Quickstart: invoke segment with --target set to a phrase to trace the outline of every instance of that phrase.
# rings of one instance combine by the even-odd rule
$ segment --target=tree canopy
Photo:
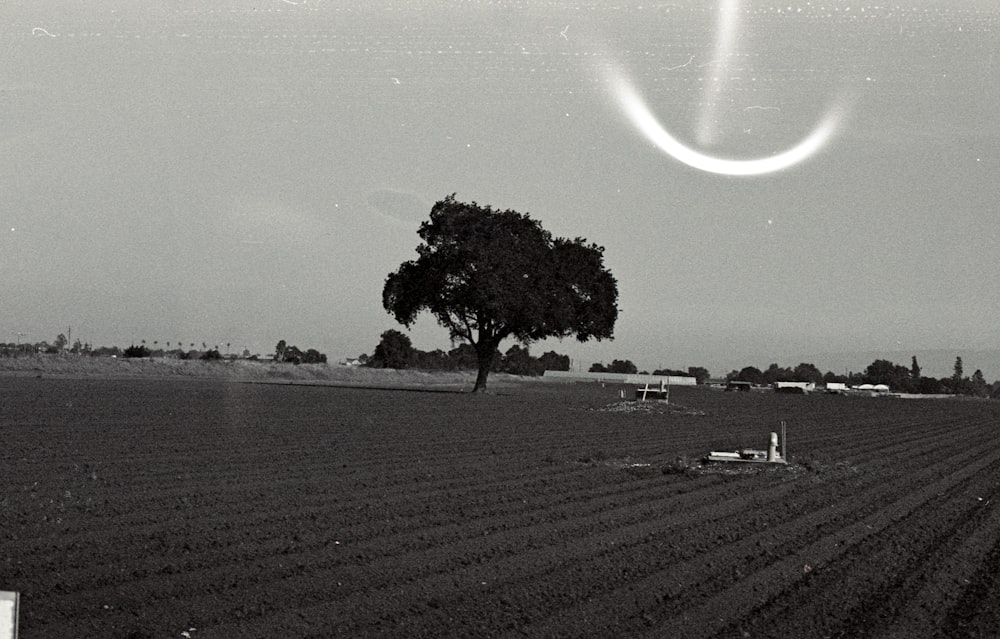
[[[402,263],[398,270],[388,275],[383,291],[383,307],[403,325],[410,327],[422,311],[429,311],[454,339],[465,340],[476,348],[479,372],[474,391],[485,390],[487,377],[500,341],[510,337],[524,344],[549,337],[575,336],[580,342],[612,338],[617,314],[617,281],[603,265],[603,248],[580,238],[570,239],[554,237],[527,214],[456,201],[454,193],[433,206],[429,219],[420,225],[417,259]]]
[[[637,366],[630,360],[622,360],[614,359],[611,364],[606,366],[602,363],[593,363],[589,369],[589,372],[627,374],[636,374],[638,370]]]
[[[274,362],[288,362],[294,364],[325,364],[327,361],[327,356],[314,349],[311,348],[304,352],[294,345],[290,345],[284,340],[280,340],[276,346],[274,358]],[[218,348],[216,348],[214,353],[218,354]],[[202,359],[206,359],[203,355]]]
[[[379,343],[376,347],[372,356],[367,365],[375,368],[385,368],[404,369],[410,367],[414,361],[416,352],[409,337],[400,331],[390,329],[383,332]]]

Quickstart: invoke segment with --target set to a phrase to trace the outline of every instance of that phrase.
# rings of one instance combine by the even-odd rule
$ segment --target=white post
[[[781,437],[781,456],[783,460],[787,463],[788,460],[786,442],[787,444],[786,435],[786,423],[783,419],[781,422],[781,428],[782,432]]]
[[[19,593],[15,592],[0,591],[0,639],[17,639],[18,633],[18,613]]]
[[[778,443],[778,437],[777,433],[773,432],[770,435],[770,441],[768,451],[767,461],[772,462],[776,461],[776,450]]]

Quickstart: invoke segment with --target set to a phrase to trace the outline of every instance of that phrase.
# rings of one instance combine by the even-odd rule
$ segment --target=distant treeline
[[[806,381],[818,384],[843,383],[853,386],[863,384],[885,384],[892,390],[897,392],[927,394],[951,394],[1000,398],[1000,382],[987,383],[981,370],[977,370],[970,376],[965,375],[961,357],[956,358],[953,375],[939,379],[922,375],[920,367],[914,355],[909,367],[881,359],[875,360],[862,372],[841,375],[830,372],[822,373],[814,364],[802,363],[791,369],[772,364],[764,371],[750,365],[738,371],[734,370],[725,376],[727,380],[745,381],[760,385],[769,385],[779,381]]]
[[[204,345],[202,350],[197,350],[192,343],[191,349],[151,347],[144,344],[133,344],[123,349],[117,346],[104,346],[94,347],[87,343],[75,343],[71,348],[43,341],[36,343],[15,344],[11,343],[0,343],[0,357],[14,357],[41,354],[69,354],[83,356],[131,358],[163,358],[188,359],[223,359],[227,357],[237,357],[237,355],[223,355],[218,346],[211,348]]]
[[[259,359],[259,355],[252,355],[246,348],[239,354],[229,352],[231,343],[225,344],[225,353],[220,345],[209,346],[206,342],[202,342],[200,351],[195,342],[187,343],[189,347],[186,351],[184,342],[165,341],[162,347],[159,341],[148,343],[144,340],[123,349],[116,346],[93,347],[89,344],[77,340],[70,346],[65,335],[60,334],[52,344],[45,341],[34,343],[0,343],[0,356],[9,357],[25,356],[39,354],[70,354],[84,356],[129,358],[169,358],[187,360]],[[273,360],[295,364],[306,363],[327,363],[327,356],[315,349],[302,350],[281,340],[277,344]]]
[[[390,329],[382,333],[381,338],[372,355],[361,355],[358,359],[362,365],[375,368],[438,370],[478,370],[478,357],[475,349],[471,344],[463,343],[448,351],[439,350],[424,351],[414,348],[409,337],[399,331]],[[518,375],[535,376],[542,375],[546,370],[569,371],[570,357],[550,351],[537,358],[531,355],[528,349],[515,344],[502,354],[496,350],[491,371]]]
[[[187,351],[184,347],[185,343],[178,340],[161,342],[155,340],[149,343],[143,340],[124,349],[117,346],[105,346],[95,347],[78,339],[71,344],[65,334],[60,333],[52,343],[43,340],[35,343],[0,343],[0,356],[15,356],[37,354],[68,354],[104,357],[169,357],[181,359],[219,359],[224,358],[221,345],[210,346],[205,342],[201,342],[201,350],[196,349],[196,343],[190,342]],[[225,348],[228,357],[237,357],[228,353],[231,343],[226,343]],[[249,356],[249,351],[244,350],[243,357]]]
[[[616,359],[606,366],[602,363],[595,363],[591,365],[588,372],[606,373],[643,374],[649,374],[648,371],[639,371],[636,365],[630,360],[618,360]],[[710,377],[709,371],[703,367],[691,366],[687,370],[673,369],[657,369],[653,371],[652,375],[665,376],[687,376],[696,378],[698,384],[703,384],[708,382]]]
[[[914,355],[910,367],[899,365],[887,360],[877,359],[862,372],[852,372],[842,375],[831,372],[824,373],[811,363],[801,363],[793,368],[784,368],[773,362],[765,371],[752,366],[732,371],[725,376],[726,381],[745,381],[756,385],[769,386],[776,382],[812,382],[818,385],[829,383],[843,383],[853,386],[864,384],[884,384],[896,392],[924,394],[951,394],[1000,398],[1000,380],[988,384],[981,370],[977,370],[970,376],[965,376],[961,357],[956,358],[953,376],[938,379],[922,375],[920,367]],[[589,372],[637,374],[638,368],[632,361],[615,359],[608,365],[599,362],[591,365]],[[672,369],[657,369],[652,374],[668,376],[694,376],[700,385],[709,381],[709,371],[703,367],[692,366],[686,370]]]
[[[203,350],[196,350],[193,343],[189,351],[182,348],[161,348],[157,346],[150,347],[145,344],[133,344],[125,348],[117,346],[95,346],[77,341],[72,347],[67,347],[56,342],[52,344],[43,341],[32,344],[0,344],[0,357],[14,357],[39,354],[56,355],[63,353],[96,357],[172,357],[178,359],[198,359],[207,353],[214,351],[222,357],[217,346],[213,349],[203,345]]]

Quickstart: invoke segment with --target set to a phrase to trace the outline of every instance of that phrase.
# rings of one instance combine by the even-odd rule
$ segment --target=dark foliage
[[[791,381],[801,381],[812,382],[816,384],[822,383],[823,379],[823,374],[816,366],[811,363],[801,363],[793,369],[792,374],[794,379]]]
[[[418,259],[406,262],[387,277],[383,291],[383,307],[402,324],[409,327],[422,311],[429,311],[453,338],[475,346],[479,373],[474,391],[485,390],[488,372],[493,368],[499,343],[510,336],[523,344],[549,337],[575,336],[580,340],[611,338],[617,315],[617,282],[603,264],[603,248],[580,239],[555,238],[530,216],[510,210],[501,211],[473,203],[458,202],[453,194],[436,203],[418,231],[422,243],[417,247]]]
[[[276,345],[274,361],[296,364],[315,364],[327,362],[327,356],[314,349],[309,349],[304,352],[294,345],[288,345],[285,340],[280,340]]]
[[[636,374],[639,370],[631,360],[616,360],[612,361],[610,365],[605,366],[603,363],[595,363],[591,365],[589,372],[607,373]]]
[[[736,381],[744,381],[756,385],[760,385],[764,383],[764,377],[762,372],[758,368],[751,366],[747,366],[740,370],[732,379]]]
[[[652,374],[662,376],[687,376],[688,372],[677,369],[661,368],[663,369],[655,369]]]
[[[911,369],[887,360],[880,359],[875,361],[866,368],[865,375],[865,382],[873,384],[886,384],[892,389],[908,392],[916,390],[916,384],[911,383]]]
[[[503,357],[502,362],[501,371],[515,375],[533,376],[540,375],[545,371],[541,367],[539,361],[531,356],[528,349],[515,344],[510,347]]]
[[[407,335],[393,329],[383,332],[372,357],[366,359],[364,366],[379,368],[414,368],[424,370],[474,370],[479,368],[479,358],[475,347],[464,342],[447,352],[437,349],[427,352],[415,348]],[[503,372],[515,375],[532,376],[542,375],[545,370],[569,370],[570,358],[552,351],[547,352],[539,358],[532,357],[528,348],[515,344],[504,354],[494,353],[490,372]]]
[[[539,358],[539,362],[543,371],[547,370],[556,371],[569,371],[571,363],[569,356],[557,353],[554,351],[548,351]]]
[[[303,357],[303,363],[310,364],[323,364],[327,363],[327,356],[315,349],[309,348],[305,353]]]
[[[133,344],[124,350],[123,356],[127,358],[142,358],[149,357],[150,353],[149,349],[142,345],[135,345]]]
[[[412,345],[410,338],[405,334],[392,328],[381,334],[381,339],[367,365],[374,368],[381,368],[404,369],[412,367],[417,361],[416,351]]]

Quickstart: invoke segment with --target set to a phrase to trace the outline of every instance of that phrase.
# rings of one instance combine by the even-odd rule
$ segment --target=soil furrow
[[[743,618],[762,603],[776,598],[791,585],[808,578],[811,571],[822,570],[825,565],[846,552],[853,552],[854,547],[875,536],[916,510],[939,494],[1000,461],[1000,451],[982,454],[979,458],[938,480],[886,505],[874,514],[844,528],[837,533],[824,536],[802,549],[739,582],[733,587],[703,602],[697,607],[656,626],[657,636],[681,636],[693,638],[711,636],[726,624],[719,620]]]
[[[921,473],[875,484],[868,491],[855,493],[854,500],[834,500],[833,505],[810,511],[800,517],[790,520],[786,526],[772,527],[739,539],[721,548],[718,552],[701,555],[641,579],[629,582],[630,593],[635,592],[635,603],[629,606],[636,618],[648,617],[645,623],[654,625],[673,615],[684,614],[700,601],[711,600],[716,607],[724,605],[733,583],[740,584],[753,574],[768,574],[778,556],[806,554],[817,538],[840,538],[842,529],[853,527],[860,516],[866,519],[877,517],[881,509],[878,504],[904,499],[913,485],[922,476],[935,485],[934,478],[940,475],[940,469],[954,467],[957,460],[951,459],[923,469]],[[543,635],[571,624],[575,632],[590,633],[590,625],[577,623],[573,619],[594,618],[614,618],[605,607],[622,606],[617,595],[613,592],[585,604],[563,609],[537,630]],[[962,460],[977,458],[977,453],[968,452],[955,456]],[[746,570],[756,562],[761,564],[756,573]],[[706,614],[711,616],[710,606],[705,606]],[[694,626],[683,629],[695,632]],[[689,636],[682,633],[671,636]],[[721,615],[729,620],[733,616]]]

